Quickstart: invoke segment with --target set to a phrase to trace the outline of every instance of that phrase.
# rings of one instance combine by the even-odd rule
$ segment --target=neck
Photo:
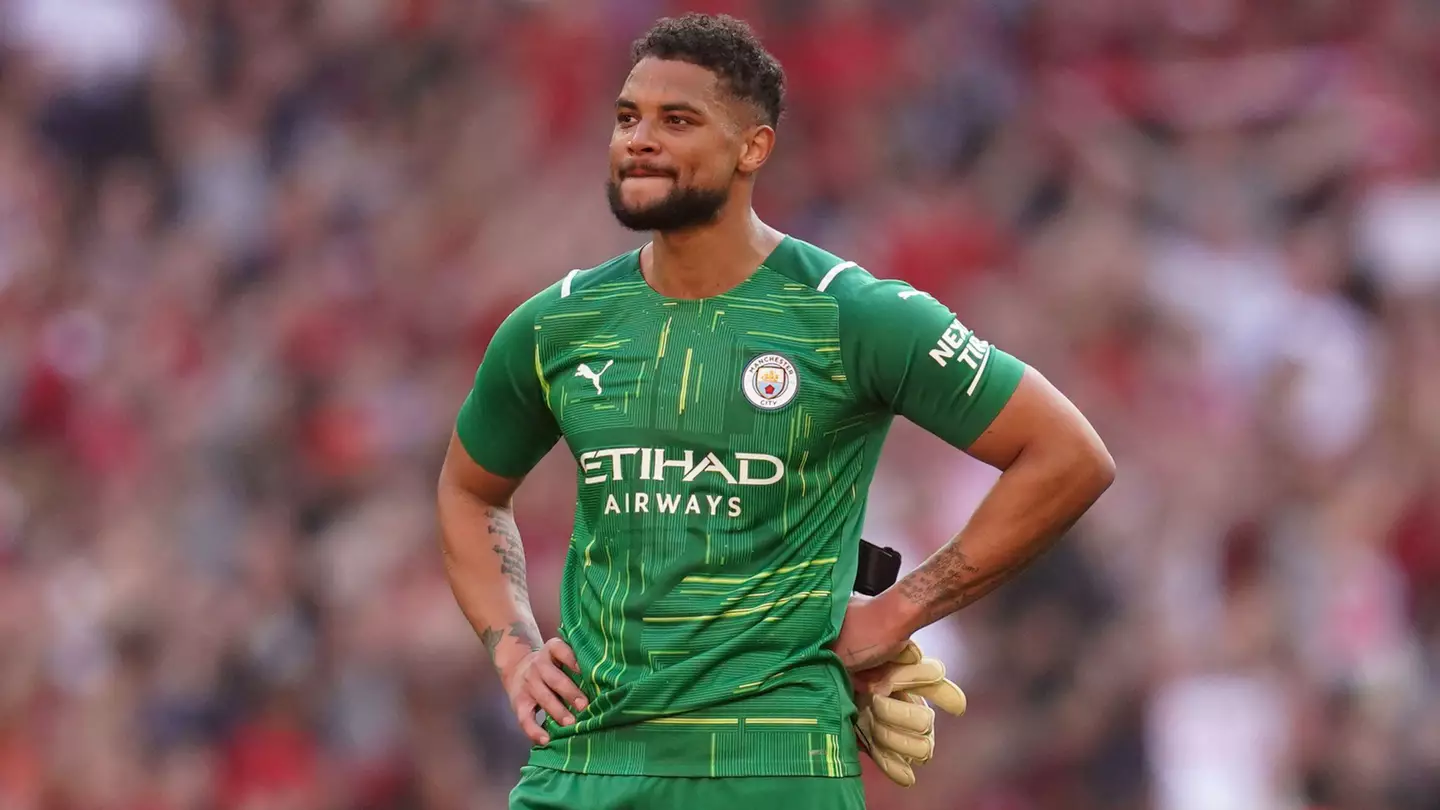
[[[681,231],[655,233],[651,244],[641,252],[641,273],[659,294],[673,298],[704,298],[725,292],[745,281],[783,240],[785,235],[762,222],[747,205],[737,216],[723,215],[715,222],[698,228]]]

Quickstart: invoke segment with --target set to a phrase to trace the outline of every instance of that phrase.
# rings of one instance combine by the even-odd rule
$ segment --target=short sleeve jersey
[[[518,308],[501,326],[486,353],[456,424],[461,443],[480,466],[497,475],[522,478],[562,437],[576,460],[579,493],[562,583],[560,632],[582,664],[577,682],[592,701],[573,728],[546,721],[551,743],[532,751],[531,764],[576,772],[668,776],[801,775],[854,776],[860,769],[851,723],[855,711],[845,671],[828,647],[837,636],[855,577],[867,492],[887,429],[899,414],[961,450],[990,426],[1021,380],[1024,364],[973,334],[949,308],[900,280],[885,280],[801,240],[786,238],[747,280],[726,293],[701,300],[660,296],[641,276],[638,249],[589,270],[574,271]]]

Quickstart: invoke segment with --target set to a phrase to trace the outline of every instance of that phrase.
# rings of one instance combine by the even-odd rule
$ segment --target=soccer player
[[[789,810],[863,808],[850,675],[886,662],[917,631],[979,598],[1019,572],[1087,509],[1112,481],[1113,461],[1085,418],[1037,372],[975,335],[946,306],[900,280],[888,280],[764,224],[750,207],[755,179],[776,145],[785,85],[781,68],[744,23],[728,17],[689,15],[662,20],[633,46],[633,67],[616,100],[607,192],[611,211],[626,228],[653,233],[647,245],[588,269],[570,271],[514,311],[497,331],[463,403],[440,478],[438,503],[447,573],[458,602],[489,651],[533,750],[511,799],[511,808],[727,808],[783,805]],[[879,597],[851,599],[866,495],[887,429],[897,413],[1004,473],[960,534]],[[542,641],[528,600],[524,554],[510,502],[528,472],[562,437],[578,465],[578,499],[563,577],[559,637]]]

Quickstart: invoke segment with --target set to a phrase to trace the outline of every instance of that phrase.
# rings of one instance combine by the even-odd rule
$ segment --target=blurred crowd
[[[1440,806],[1440,6],[1421,0],[738,0],[687,3],[650,0],[0,0],[0,808],[7,810],[477,810],[502,807],[527,753],[496,679],[442,578],[433,515],[433,486],[454,415],[494,327],[521,300],[563,275],[639,244],[610,220],[602,190],[610,105],[628,67],[628,43],[661,14],[726,10],[751,20],[789,72],[791,108],[756,198],[760,215],[779,228],[934,293],[985,337],[1038,367],[1090,416],[1119,462],[1119,479],[1090,515],[1024,577],[923,635],[971,695],[968,716],[941,724],[939,756],[904,793],[866,772],[875,810],[1434,810]],[[910,426],[896,426],[871,494],[866,537],[902,549],[911,566],[961,527],[996,473]],[[575,485],[563,444],[533,474],[516,502],[541,630],[552,634]]]

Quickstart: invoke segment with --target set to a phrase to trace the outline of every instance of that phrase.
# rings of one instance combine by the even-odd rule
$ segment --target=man
[[[517,309],[498,330],[460,412],[437,494],[448,575],[460,605],[488,648],[534,750],[511,799],[513,808],[732,807],[738,802],[785,802],[786,808],[863,808],[850,673],[889,661],[914,632],[971,603],[1017,573],[1083,513],[1113,480],[1113,462],[1084,417],[1038,373],[975,336],[947,308],[901,281],[877,279],[858,266],[770,228],[750,208],[755,177],[775,148],[784,74],[745,25],[729,17],[689,16],[661,21],[633,47],[634,64],[616,102],[607,196],[613,213],[626,228],[654,233],[649,244],[588,270],[573,271]],[[899,413],[1004,473],[963,532],[878,598],[850,601],[866,495],[888,424]],[[527,473],[562,437],[577,460],[579,495],[562,588],[560,637],[542,643],[528,600],[522,547],[510,501]]]

